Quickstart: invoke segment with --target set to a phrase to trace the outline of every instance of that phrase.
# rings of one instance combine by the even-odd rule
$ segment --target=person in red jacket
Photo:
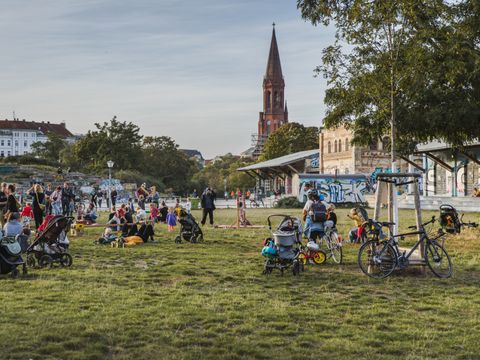
[[[34,216],[32,207],[30,203],[27,203],[25,207],[23,209],[21,214],[23,226],[30,226],[30,222],[31,220]]]

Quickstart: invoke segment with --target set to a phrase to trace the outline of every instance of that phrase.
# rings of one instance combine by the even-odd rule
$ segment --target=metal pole
[[[109,196],[108,203],[110,204],[110,208],[112,207],[111,198],[111,169],[109,166],[109,178],[108,195]]]

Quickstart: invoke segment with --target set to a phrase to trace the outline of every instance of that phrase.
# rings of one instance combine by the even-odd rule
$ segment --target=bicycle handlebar
[[[432,216],[431,220],[422,224],[421,225],[422,228],[426,226],[427,225],[434,223],[436,221],[436,217],[434,216]],[[415,225],[411,226],[409,226],[408,229],[411,229],[416,230],[417,228],[417,226]]]

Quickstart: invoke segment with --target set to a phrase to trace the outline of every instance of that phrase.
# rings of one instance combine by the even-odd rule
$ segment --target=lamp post
[[[111,208],[111,169],[113,168],[114,164],[115,163],[111,160],[107,161],[107,163],[109,171],[109,175],[108,192],[108,200],[107,202]]]

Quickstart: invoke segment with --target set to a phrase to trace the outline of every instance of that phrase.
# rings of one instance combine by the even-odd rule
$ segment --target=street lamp
[[[108,200],[107,202],[110,206],[111,208],[111,169],[113,168],[114,164],[115,163],[111,160],[107,161],[107,163],[109,171],[109,176],[108,193]]]

